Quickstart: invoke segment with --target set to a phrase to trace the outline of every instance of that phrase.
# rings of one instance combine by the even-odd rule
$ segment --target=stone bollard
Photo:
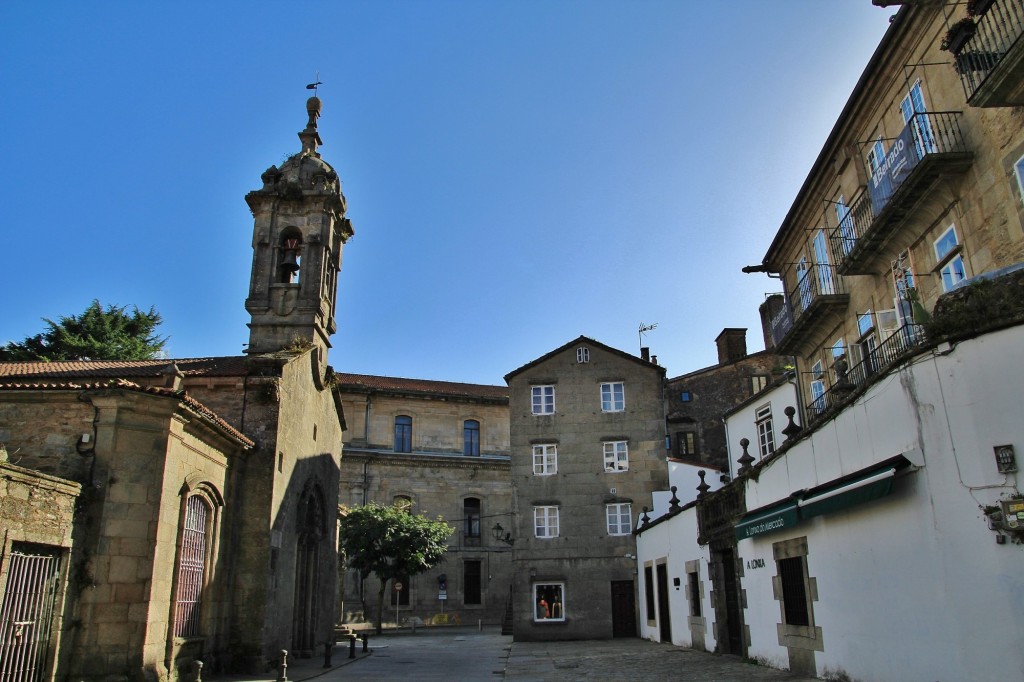
[[[324,668],[329,668],[333,666],[331,661],[333,644],[329,641],[324,643]]]
[[[287,663],[287,658],[288,654],[287,650],[281,650],[281,659],[279,665],[279,675],[276,682],[288,682],[287,671],[288,666]]]
[[[349,636],[350,641],[349,654],[348,658],[352,659],[356,658],[356,641],[357,637],[354,633]]]
[[[369,633],[364,633],[362,636],[362,652],[366,654],[369,650],[368,646],[369,638]]]
[[[195,661],[195,668],[196,672],[195,677],[195,682],[202,682],[201,677],[202,669],[204,665],[202,661]]]

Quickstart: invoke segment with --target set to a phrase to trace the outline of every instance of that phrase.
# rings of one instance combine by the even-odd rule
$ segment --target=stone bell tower
[[[299,134],[302,150],[288,159],[279,167],[272,166],[262,174],[263,187],[248,193],[245,198],[254,216],[253,257],[249,294],[245,306],[251,316],[248,354],[268,353],[310,343],[317,347],[322,361],[331,345],[329,338],[336,330],[335,314],[338,275],[341,267],[343,245],[353,234],[352,224],[345,216],[346,202],[337,172],[319,156],[317,149],[322,143],[316,127],[323,103],[316,96],[307,100],[308,124]]]

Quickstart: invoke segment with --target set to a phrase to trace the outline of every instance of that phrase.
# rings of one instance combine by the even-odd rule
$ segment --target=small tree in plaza
[[[448,538],[454,530],[442,520],[431,520],[424,516],[413,514],[405,506],[388,506],[372,503],[367,505],[348,509],[341,526],[340,545],[348,567],[360,571],[363,575],[374,573],[380,581],[375,627],[378,634],[382,631],[382,617],[384,597],[388,582],[404,576],[413,576],[424,572],[444,561]]]

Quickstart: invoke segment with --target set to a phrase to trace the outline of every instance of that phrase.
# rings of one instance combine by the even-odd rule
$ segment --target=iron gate
[[[54,604],[56,600],[59,575],[60,553],[56,548],[20,545],[15,543],[12,548],[8,573],[0,614],[0,682],[39,682],[47,673],[47,661]]]

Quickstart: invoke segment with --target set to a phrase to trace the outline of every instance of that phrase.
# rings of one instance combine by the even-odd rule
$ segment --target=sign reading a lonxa
[[[874,172],[868,186],[873,212],[877,215],[888,202],[895,191],[906,178],[920,160],[914,138],[913,123],[908,123],[895,140],[886,154],[882,163]]]

